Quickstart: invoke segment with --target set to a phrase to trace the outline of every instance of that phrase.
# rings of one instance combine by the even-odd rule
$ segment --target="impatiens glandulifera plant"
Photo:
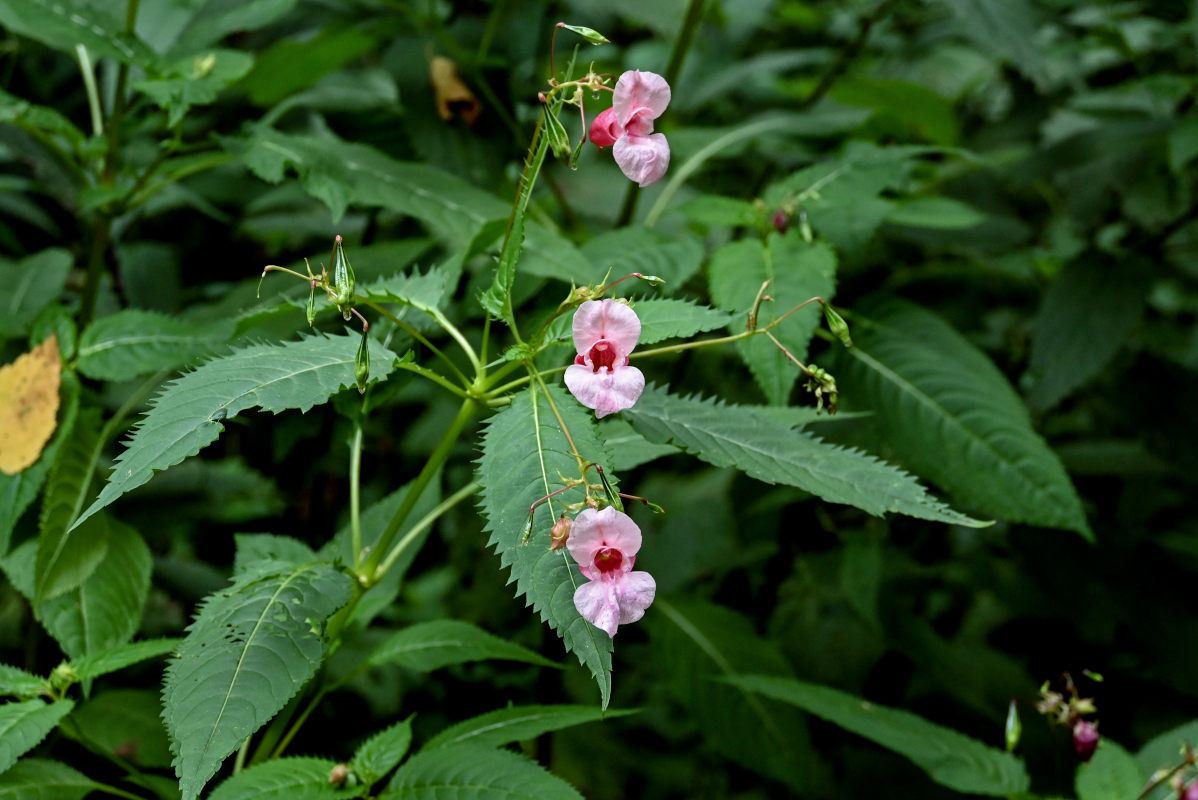
[[[641,323],[635,312],[628,305],[609,299],[585,301],[575,313],[572,325],[574,345],[578,354],[572,364],[566,368],[564,379],[569,390],[579,402],[596,411],[597,418],[632,407],[643,392],[645,385],[644,375],[638,368],[629,366],[630,355],[641,335]]]
[[[589,131],[590,140],[599,148],[612,147],[615,160],[626,177],[643,187],[660,180],[666,173],[670,160],[670,150],[664,134],[654,132],[654,120],[663,114],[670,101],[671,91],[664,78],[654,73],[631,70],[622,74],[613,91],[613,105],[594,118]]]
[[[654,599],[657,586],[649,573],[642,571],[632,571],[642,540],[640,529],[628,515],[611,505],[599,510],[589,508],[582,510],[574,520],[567,543],[571,555],[588,581],[575,590],[573,600],[578,612],[592,624],[614,637],[619,625],[639,621]]]

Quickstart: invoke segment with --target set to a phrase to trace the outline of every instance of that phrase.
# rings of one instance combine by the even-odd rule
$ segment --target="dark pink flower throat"
[[[614,548],[606,547],[598,550],[594,558],[594,567],[601,574],[617,572],[621,569],[623,560],[623,555],[620,550]]]

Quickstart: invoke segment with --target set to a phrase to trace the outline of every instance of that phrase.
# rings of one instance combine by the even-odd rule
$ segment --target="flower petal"
[[[614,583],[615,592],[619,609],[619,624],[626,624],[638,621],[643,617],[646,610],[652,603],[655,597],[656,586],[655,581],[649,573],[642,571],[634,571],[628,573]]]
[[[667,171],[670,161],[670,149],[664,134],[655,133],[648,136],[640,136],[626,135],[619,138],[613,146],[613,155],[619,167],[626,177],[643,187],[658,181]]]
[[[576,608],[583,617],[613,637],[619,625],[631,623],[640,620],[655,597],[655,581],[648,573],[639,571],[625,574],[615,581],[593,580],[576,588],[573,599]]]
[[[628,129],[631,123],[635,128],[631,133],[643,135],[653,130],[652,120],[660,116],[669,104],[671,97],[671,89],[663,77],[655,73],[632,70],[623,73],[614,88],[613,97],[613,107],[617,121],[622,127]]]
[[[608,108],[595,117],[590,127],[589,138],[599,148],[612,146],[623,133],[623,129],[618,122],[613,108]]]
[[[580,305],[573,319],[573,338],[578,355],[586,355],[598,341],[607,340],[616,346],[618,361],[622,362],[635,347],[641,332],[641,323],[634,310],[625,304],[609,299],[595,301],[586,301]]]
[[[567,544],[570,554],[582,568],[590,568],[598,551],[603,548],[613,548],[620,551],[626,565],[625,572],[630,570],[635,556],[642,544],[642,536],[639,528],[630,517],[610,505],[600,510],[586,508],[575,518]]]
[[[632,407],[639,398],[645,388],[645,378],[639,369],[629,366],[618,367],[612,370],[601,369],[597,372],[588,366],[574,364],[567,368],[564,376],[567,388],[582,405],[595,410],[598,418]]]

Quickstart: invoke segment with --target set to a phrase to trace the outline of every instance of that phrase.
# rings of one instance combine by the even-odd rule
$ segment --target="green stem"
[[[246,738],[238,749],[235,759],[232,771],[232,775],[238,775],[243,771],[245,762],[249,747],[251,737],[247,736]]]
[[[363,428],[360,414],[354,421],[354,432],[351,444],[349,471],[350,487],[351,539],[355,572],[360,564],[362,544],[360,509],[360,474],[363,439]]]
[[[105,272],[104,267],[105,256],[110,242],[112,217],[100,212],[93,221],[91,228],[91,245],[85,282],[77,324],[80,330],[85,329],[93,317],[100,283]]]
[[[378,570],[385,556],[394,543],[400,528],[434,477],[445,464],[462,431],[473,415],[476,407],[475,401],[468,398],[463,402],[457,415],[411,485],[404,499],[375,545],[370,555],[357,572],[367,587],[374,585],[380,577]]]
[[[126,98],[126,91],[129,67],[126,62],[119,65],[114,97],[113,106],[109,119],[107,155],[105,161],[104,176],[105,182],[111,182],[119,165],[120,155],[120,133]],[[127,0],[124,31],[131,35],[135,28],[140,0]]]
[[[420,375],[441,386],[456,395],[463,398],[468,396],[467,392],[444,377],[432,370],[411,362],[399,362],[394,366],[398,369]]]
[[[673,88],[680,72],[702,18],[705,4],[704,0],[691,0],[677,38],[676,38],[664,76],[666,83]],[[630,182],[626,192],[616,224],[616,228],[625,227],[631,223],[640,194],[640,185]]]
[[[410,335],[448,365],[458,376],[463,385],[468,385],[470,382],[453,361],[409,323],[403,321],[376,302],[355,297],[355,301],[370,308],[391,321],[398,327]]]
[[[103,120],[102,107],[95,79],[94,72],[87,49],[83,44],[76,44],[76,50],[87,97],[93,131],[93,135],[98,136],[103,135]]]
[[[329,691],[323,687],[316,692],[271,753],[269,759],[279,758],[285,751],[307,719],[323,699]]]
[[[380,575],[384,575],[391,569],[395,562],[406,549],[411,546],[418,536],[441,516],[458,503],[477,492],[481,487],[479,483],[471,482],[443,501],[408,530],[392,549],[380,566],[378,571]]]

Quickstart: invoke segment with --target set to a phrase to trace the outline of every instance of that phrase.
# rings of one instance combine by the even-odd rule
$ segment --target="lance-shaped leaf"
[[[602,710],[592,706],[566,705],[535,705],[531,706],[513,706],[486,713],[453,725],[443,730],[425,744],[423,750],[469,743],[475,745],[494,747],[537,738],[543,734],[586,723],[612,719],[637,713],[637,710]]]
[[[123,381],[164,369],[178,367],[211,353],[232,336],[234,326],[231,321],[224,320],[208,323],[193,323],[151,311],[127,309],[95,321],[84,330],[80,338],[77,351],[77,368],[86,376],[101,380]]]
[[[73,701],[64,699],[49,704],[38,698],[21,702],[13,702],[0,705],[0,774],[11,767],[20,756],[41,742],[58,723],[73,707]]]
[[[997,796],[1009,796],[1027,789],[1030,782],[1022,761],[1014,756],[908,712],[876,705],[840,691],[787,678],[761,675],[741,675],[727,678],[727,682],[743,690],[763,695],[797,707],[866,738],[909,759],[925,771],[935,782],[963,793]]]
[[[672,396],[659,387],[649,387],[634,407],[623,412],[636,430],[651,441],[673,444],[718,467],[734,467],[761,481],[795,486],[830,502],[848,504],[875,515],[896,512],[923,519],[975,527],[989,525],[957,512],[934,498],[910,475],[863,452],[832,445],[757,413],[747,407],[723,405],[710,400]]]
[[[407,753],[412,737],[411,723],[412,717],[409,717],[373,735],[356,750],[350,763],[353,770],[367,784],[375,783],[387,775]]]
[[[861,322],[854,326],[856,346],[841,353],[836,371],[842,395],[851,406],[875,410],[875,425],[908,467],[940,484],[958,501],[985,514],[1016,522],[1074,530],[1088,538],[1092,537],[1078,497],[1058,458],[1032,427],[1024,404],[992,362],[941,318],[912,304],[890,300],[858,310]]]
[[[772,299],[761,304],[757,324],[763,327],[782,317],[791,309],[817,295],[830,301],[835,288],[836,256],[825,243],[806,244],[796,231],[784,236],[771,234],[766,245],[754,239],[739,240],[723,247],[712,256],[709,271],[712,299],[718,307],[730,312],[750,312],[763,283],[770,282],[764,292]],[[770,403],[784,406],[800,373],[799,368],[766,336],[756,336],[737,343],[738,350]],[[821,318],[820,306],[814,304],[786,317],[771,332],[797,358],[805,361],[809,341]],[[736,325],[743,331],[743,318],[738,315]]]
[[[380,800],[436,800],[447,797],[446,788],[452,786],[451,795],[458,800],[581,800],[582,796],[572,786],[529,759],[513,752],[470,745],[459,745],[423,751],[410,759],[396,772]]]
[[[697,333],[716,329],[729,323],[730,315],[723,311],[680,299],[650,299],[635,301],[634,306],[642,326],[638,347],[671,338],[692,336]]]
[[[551,527],[564,506],[584,500],[582,487],[573,487],[538,507],[530,537],[525,543],[524,532],[531,504],[562,487],[561,478],[577,476],[578,465],[543,393],[537,390],[535,406],[531,389],[516,396],[511,405],[490,420],[483,437],[482,456],[478,463],[477,479],[483,488],[480,503],[490,534],[489,544],[499,555],[518,591],[562,639],[567,651],[573,651],[598,682],[604,708],[610,697],[612,639],[578,614],[573,602],[574,590],[586,581],[564,550],[548,550]],[[592,416],[556,386],[548,388],[583,458],[608,466],[611,462],[596,433]]]
[[[115,469],[99,497],[75,522],[76,526],[125,493],[149,481],[153,474],[183,461],[217,439],[224,428],[222,421],[252,407],[274,412],[290,409],[305,411],[354,383],[355,356],[360,342],[358,336],[313,336],[285,343],[253,345],[207,363],[168,385],[155,399],[115,464]],[[371,340],[371,380],[383,379],[394,367],[395,354]]]
[[[37,542],[31,539],[20,546],[0,564],[13,584],[31,603],[36,617],[70,658],[78,658],[97,653],[127,642],[139,628],[149,587],[152,562],[149,549],[139,534],[129,526],[107,517],[103,517],[108,531],[108,544],[103,558],[88,578],[80,585],[48,600],[34,602],[34,570]]]
[[[208,796],[208,800],[338,800],[362,796],[361,787],[351,788],[336,787],[329,783],[329,775],[336,766],[335,761],[306,757],[289,757],[274,760],[253,766],[223,782]]]
[[[5,695],[28,698],[40,695],[48,689],[48,684],[44,679],[13,666],[0,663],[0,695]]]
[[[326,653],[322,630],[325,620],[349,600],[353,581],[329,564],[313,563],[277,572],[252,572],[241,577],[231,587],[207,598],[167,671],[163,692],[163,713],[184,800],[193,800],[231,752],[275,715],[315,673]]]
[[[531,651],[493,635],[467,622],[456,620],[437,620],[412,625],[389,636],[377,645],[367,661],[376,665],[390,663],[424,671],[430,671],[454,664],[491,659],[514,660],[551,667],[561,666]]]
[[[175,638],[155,638],[121,645],[71,660],[66,664],[79,680],[90,680],[122,669],[136,663],[170,653],[176,649],[182,640]]]
[[[0,776],[0,800],[79,800],[102,787],[76,770],[62,763],[46,759],[30,758],[21,761]]]

